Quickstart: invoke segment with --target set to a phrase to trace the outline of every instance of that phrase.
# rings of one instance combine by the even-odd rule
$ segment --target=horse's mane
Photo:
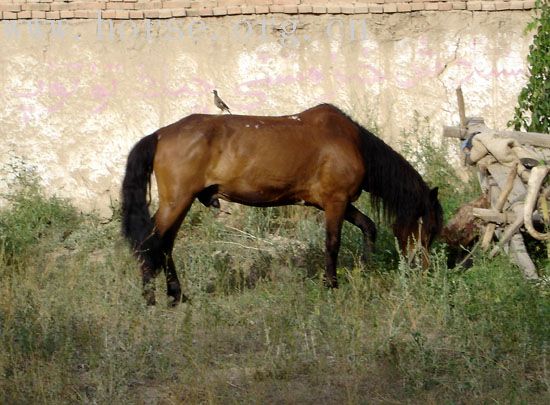
[[[366,173],[363,188],[370,194],[371,202],[377,214],[387,220],[395,220],[397,225],[411,225],[411,221],[415,221],[430,207],[429,188],[420,175],[408,161],[378,137],[359,124],[339,108],[329,104],[356,125],[359,130],[362,144],[361,149],[366,169]]]

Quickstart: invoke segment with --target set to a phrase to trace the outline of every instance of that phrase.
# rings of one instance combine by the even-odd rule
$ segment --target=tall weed
[[[66,238],[79,223],[80,218],[76,210],[66,201],[54,196],[47,198],[40,185],[38,177],[32,172],[20,171],[17,175],[11,187],[12,192],[4,197],[10,203],[10,210],[0,211],[0,244],[5,262],[24,259],[35,253],[34,250],[41,241],[48,239],[58,242]]]

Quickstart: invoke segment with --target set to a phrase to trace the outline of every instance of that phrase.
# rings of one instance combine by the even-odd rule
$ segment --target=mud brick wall
[[[23,19],[90,19],[97,18],[100,12],[103,19],[161,19],[177,17],[216,17],[228,15],[281,13],[286,14],[363,14],[406,13],[424,11],[445,11],[458,10],[483,11],[528,10],[534,8],[535,0],[497,0],[449,1],[427,0],[370,0],[339,2],[322,0],[221,0],[201,1],[179,0],[109,0],[105,1],[55,0],[0,0],[0,19],[6,20]]]

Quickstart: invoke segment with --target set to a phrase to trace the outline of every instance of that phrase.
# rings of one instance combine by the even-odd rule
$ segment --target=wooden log
[[[466,117],[466,123],[465,127],[457,126],[443,126],[443,133],[444,137],[454,138],[465,139],[471,135],[474,131],[478,132],[480,129],[489,130],[485,125],[483,117]]]
[[[536,268],[527,251],[525,246],[523,237],[521,233],[517,233],[512,236],[510,241],[509,252],[512,259],[522,270],[524,275],[527,279],[535,280],[539,278],[537,273]]]
[[[466,139],[468,135],[467,136],[468,132],[464,127],[464,129],[456,126],[444,126],[443,129],[443,135],[444,137],[451,138]]]
[[[493,209],[473,208],[472,214],[477,218],[479,218],[487,222],[493,222],[497,224],[504,224],[513,223],[517,218],[517,214],[513,212],[498,212]],[[533,215],[533,221],[537,223],[542,223],[543,219],[539,213],[535,212]]]
[[[515,213],[509,212],[505,212],[505,213],[497,211],[495,209],[473,208],[473,215],[478,218],[482,219],[487,222],[490,222],[498,224],[504,224],[511,223],[515,221],[516,217]]]
[[[492,131],[495,135],[506,138],[511,138],[516,140],[521,144],[533,145],[539,147],[550,148],[550,138],[549,134],[529,132],[511,131]],[[464,130],[457,126],[443,126],[443,137],[465,139],[472,134],[469,123],[467,130]],[[486,127],[482,129],[490,130],[490,129]]]
[[[517,173],[517,162],[511,168],[509,172],[504,185],[501,189],[501,192],[497,201],[495,205],[494,204],[494,209],[499,212],[503,209],[504,205],[507,200],[509,195],[512,190]],[[481,247],[485,252],[487,250],[492,240],[496,227],[496,223],[489,223],[486,228],[484,234],[482,238]]]

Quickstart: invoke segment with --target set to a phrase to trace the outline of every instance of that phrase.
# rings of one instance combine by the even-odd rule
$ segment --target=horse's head
[[[394,225],[394,233],[398,240],[403,255],[407,258],[409,262],[414,258],[416,252],[421,251],[422,263],[425,268],[429,266],[429,260],[428,251],[435,238],[441,231],[443,224],[443,211],[438,198],[438,188],[436,187],[430,190],[427,198],[416,220],[405,226]]]

